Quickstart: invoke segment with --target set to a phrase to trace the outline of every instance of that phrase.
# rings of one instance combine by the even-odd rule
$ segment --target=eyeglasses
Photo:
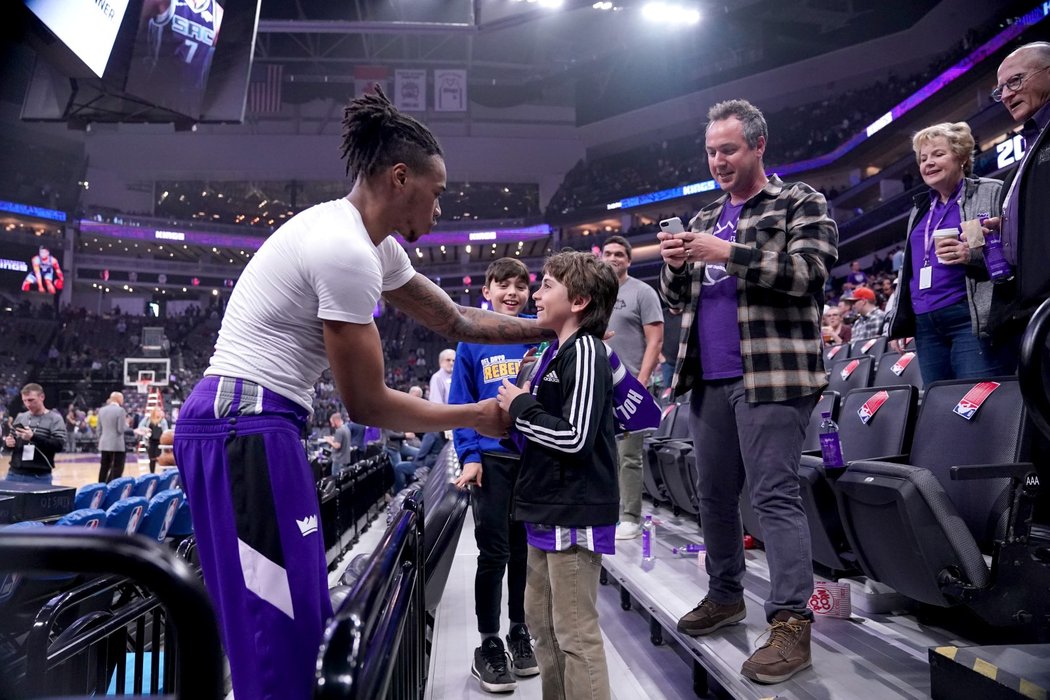
[[[1050,66],[1044,66],[1044,67],[1030,73],[1025,74],[1019,73],[1012,76],[1003,83],[997,86],[990,94],[993,101],[998,102],[1002,101],[1004,90],[1008,88],[1013,92],[1019,90],[1026,80],[1030,77],[1049,68]]]

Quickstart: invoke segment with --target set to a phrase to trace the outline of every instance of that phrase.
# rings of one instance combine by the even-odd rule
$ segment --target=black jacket
[[[513,401],[509,410],[517,429],[527,438],[514,495],[514,519],[526,522],[554,526],[573,527],[612,525],[617,522],[619,506],[618,469],[613,408],[613,380],[605,345],[600,339],[581,331],[571,337],[544,369],[543,376],[533,379],[533,395],[522,395]]]
[[[1030,148],[1022,179],[1017,184],[1014,194],[1018,199],[1017,241],[1015,277],[1012,282],[996,285],[993,293],[991,318],[993,332],[1020,333],[1035,309],[1050,296],[1050,268],[1047,263],[1050,258],[1050,199],[1047,195],[1050,189],[1050,127],[1041,130]],[[1018,171],[1015,167],[1004,180],[1002,198],[1006,196]]]

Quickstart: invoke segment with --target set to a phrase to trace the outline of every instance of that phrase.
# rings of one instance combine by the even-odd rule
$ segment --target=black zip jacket
[[[618,468],[613,409],[613,378],[605,345],[600,339],[581,331],[570,338],[546,367],[542,377],[533,378],[532,395],[524,394],[514,400],[509,409],[516,427],[527,439],[514,495],[514,518],[521,521],[554,526],[577,527],[612,525],[617,522],[619,507]]]

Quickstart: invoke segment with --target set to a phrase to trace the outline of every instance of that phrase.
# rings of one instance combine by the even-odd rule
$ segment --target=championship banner
[[[441,112],[467,112],[467,72],[463,70],[434,70],[434,110]]]
[[[401,111],[416,112],[426,112],[426,70],[395,70],[395,79],[394,102],[396,107]]]

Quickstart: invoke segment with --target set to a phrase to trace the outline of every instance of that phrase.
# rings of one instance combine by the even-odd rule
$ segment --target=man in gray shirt
[[[330,415],[330,425],[333,430],[333,434],[324,438],[331,448],[332,468],[333,476],[349,466],[353,447],[351,433],[342,416],[338,411]]]
[[[125,468],[126,450],[124,437],[126,426],[126,413],[123,407],[124,399],[122,392],[113,392],[106,404],[98,411],[98,424],[100,433],[99,442],[99,448],[101,455],[99,482],[106,483],[122,476]]]
[[[649,385],[651,376],[657,365],[663,341],[663,313],[657,292],[652,287],[628,275],[632,257],[631,245],[624,237],[612,236],[605,240],[602,250],[602,258],[616,273],[620,285],[618,296],[608,326],[615,334],[608,342],[626,368],[645,386]],[[640,536],[642,476],[642,449],[644,433],[626,433],[618,438],[621,517],[616,532],[616,539],[629,539]]]
[[[48,410],[44,404],[44,390],[38,383],[28,383],[21,389],[21,398],[27,410],[15,416],[12,430],[4,438],[3,445],[12,451],[10,466],[6,479],[10,481],[21,482],[51,484],[55,454],[64,447],[66,436],[64,420],[58,413]]]

